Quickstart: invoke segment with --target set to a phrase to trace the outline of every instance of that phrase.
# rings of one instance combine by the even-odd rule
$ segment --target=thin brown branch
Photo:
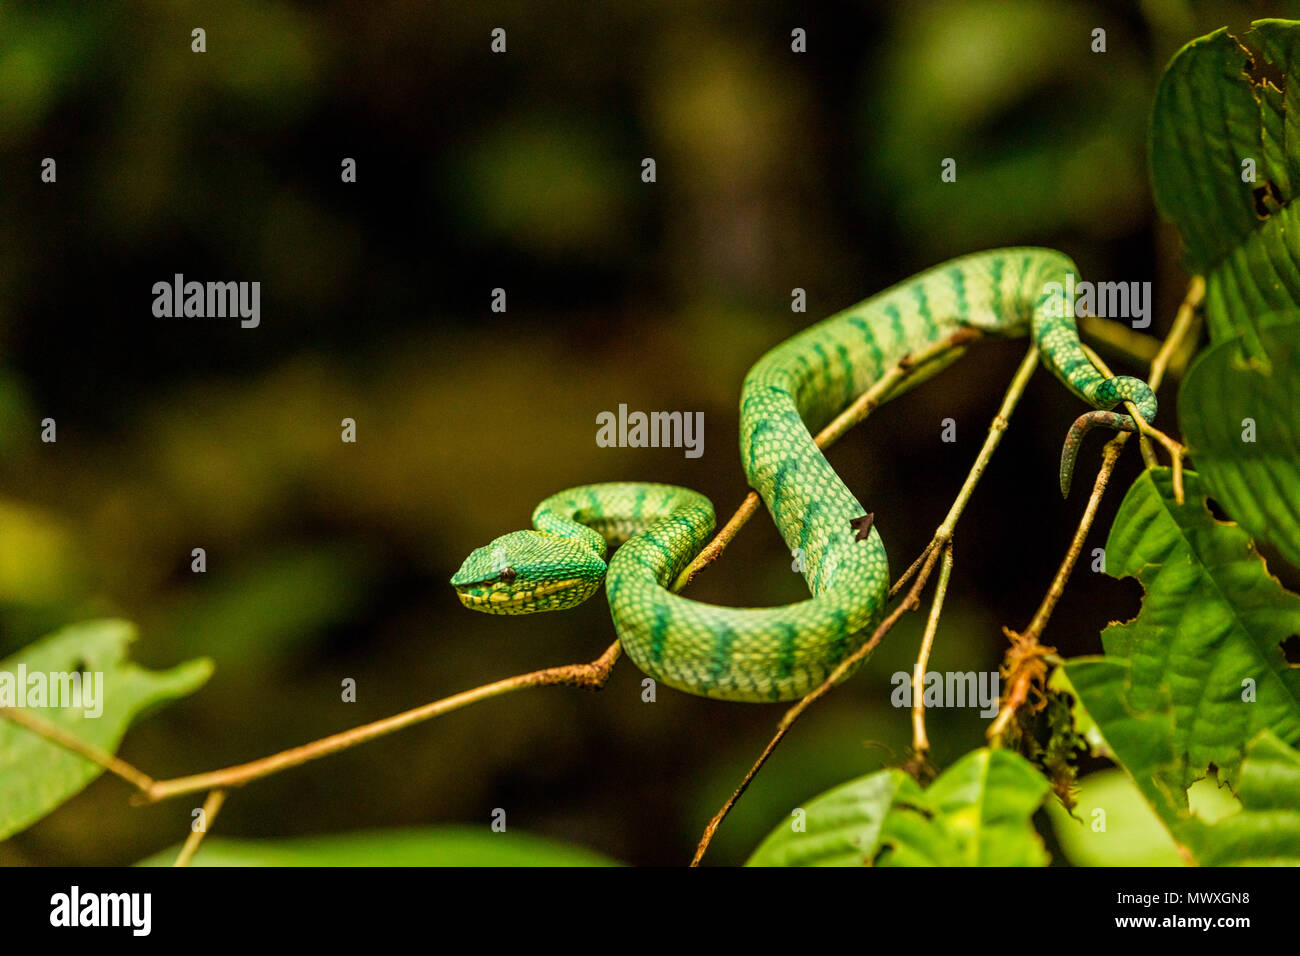
[[[518,675],[452,695],[410,710],[247,763],[200,774],[158,781],[121,759],[81,740],[64,729],[22,709],[0,707],[0,714],[54,743],[95,763],[134,786],[140,792],[132,799],[135,804],[152,803],[191,792],[239,787],[253,780],[327,756],[479,701],[534,687],[564,685],[598,689],[604,686],[621,652],[621,645],[616,640],[600,657],[589,663],[559,666]]]
[[[912,715],[914,760],[923,761],[929,749],[929,742],[925,727],[924,686],[925,676],[949,582],[953,564],[953,546],[950,541],[945,548],[930,612],[912,677]]]
[[[0,715],[52,742],[96,764],[139,789],[144,790],[154,785],[153,779],[122,759],[82,740],[62,727],[23,708],[0,707]]]
[[[1094,521],[1099,504],[1130,433],[1119,433],[1104,447],[1102,464],[1097,474],[1087,505],[1064,558],[1058,568],[1048,589],[1028,627],[1019,633],[1003,628],[1014,647],[1009,651],[1006,667],[1007,690],[1002,707],[986,734],[990,740],[998,743],[1009,721],[1028,698],[1030,686],[1044,674],[1037,660],[1053,649],[1041,647],[1039,639],[1062,595]]]
[[[137,802],[150,803],[196,791],[239,787],[253,780],[327,756],[477,702],[528,688],[562,685],[599,689],[604,686],[621,652],[620,644],[616,640],[599,658],[589,663],[553,667],[508,678],[463,692],[251,762],[201,774],[153,782],[144,789]]]
[[[201,820],[202,826],[196,829],[192,826],[191,831],[184,844],[175,862],[173,867],[188,867],[221,808],[226,796],[226,791],[218,789],[210,792],[201,810]]]
[[[761,503],[761,499],[757,492],[750,491],[732,516],[680,574],[673,585],[672,590],[678,592],[685,588],[702,570],[718,558],[751,517],[755,514]]]
[[[1188,289],[1176,315],[1174,323],[1160,350],[1151,364],[1151,370],[1148,381],[1153,390],[1158,389],[1174,355],[1178,352],[1185,339],[1189,341],[1189,348],[1194,352],[1194,345],[1189,336],[1189,332],[1197,322],[1198,310],[1204,299],[1205,291],[1205,283],[1202,276],[1194,276],[1190,282]]]
[[[1086,537],[1094,521],[1100,503],[1123,448],[1129,438],[1129,433],[1120,433],[1104,446],[1102,463],[1095,478],[1093,487],[1081,519],[1065,555],[1037,611],[1023,634],[1035,640],[1042,634],[1052,613],[1064,592],[1067,581],[1082,551]]]

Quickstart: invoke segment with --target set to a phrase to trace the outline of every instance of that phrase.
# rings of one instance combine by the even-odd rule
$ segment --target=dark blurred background
[[[765,350],[811,322],[950,256],[1005,244],[1044,244],[1070,253],[1086,278],[1155,282],[1155,335],[1167,329],[1185,287],[1176,234],[1156,221],[1146,177],[1145,126],[1160,70],[1181,44],[1216,27],[1296,12],[1288,3],[1028,0],[899,3],[405,2],[374,4],[0,3],[0,657],[75,619],[120,614],[141,626],[135,657],[157,667],[208,654],[218,666],[206,688],[134,728],[120,753],[157,778],[244,761],[509,674],[593,658],[614,638],[603,597],[569,613],[504,619],[464,611],[446,581],[470,549],[526,523],[535,502],[566,485],[619,478],[676,482],[706,492],[725,518],[746,491],[736,449],[737,399],[744,371]],[[487,820],[501,806],[513,828],[573,841],[631,863],[684,864],[702,827],[771,735],[780,707],[709,702],[661,687],[656,704],[640,702],[640,673],[625,660],[601,694],[546,688],[491,701],[235,792],[215,828],[222,835],[268,837]],[[931,669],[993,670],[1006,646],[1000,627],[1027,624],[1069,539],[1085,499],[1056,492],[1058,448],[1079,404],[1040,371],[956,535],[957,566]],[[877,414],[834,449],[830,459],[876,516],[896,574],[910,563],[947,511],[1026,345],[995,341]],[[909,715],[889,706],[890,674],[911,668],[921,624],[913,615],[863,670],[799,723],[717,836],[709,862],[739,862],[792,807],[830,786],[905,757]],[[182,838],[198,798],[133,810],[121,783],[104,778],[33,828],[0,845],[0,863],[128,864]],[[687,593],[724,604],[777,604],[805,593],[765,512]],[[1100,627],[1134,613],[1141,588],[1080,569],[1045,638],[1068,654],[1098,652]],[[180,271],[190,279],[261,281],[261,323],[153,318],[151,285]],[[596,414],[617,407],[705,412],[705,453],[596,447]],[[985,724],[971,712],[930,712],[937,765],[982,744]],[[1087,547],[1098,546],[1140,458],[1130,447]],[[189,572],[191,548],[207,548],[207,574]],[[808,314],[790,312],[791,288],[808,290]],[[1163,390],[1162,423],[1174,429],[1173,387]],[[38,441],[45,416],[57,419],[58,444]],[[506,28],[508,53],[489,52],[492,28]],[[357,420],[357,444],[339,442],[343,417]],[[57,159],[57,185],[38,178],[45,156]],[[957,158],[957,182],[940,183],[941,160]],[[1091,475],[1102,441],[1093,438],[1080,461]],[[339,701],[343,678],[358,680],[357,703]],[[356,158],[358,182],[340,182],[342,158]],[[656,158],[658,182],[641,182],[641,158]],[[507,313],[489,310],[492,288],[507,289]],[[207,30],[207,53],[190,52],[192,28]],[[806,29],[808,53],[790,52],[793,28]],[[1107,30],[1107,52],[1089,51],[1095,27]],[[946,417],[957,420],[957,443],[939,441]],[[1146,371],[1107,351],[1118,371]]]

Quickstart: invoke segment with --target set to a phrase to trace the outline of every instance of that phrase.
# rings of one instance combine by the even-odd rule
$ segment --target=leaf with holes
[[[69,626],[32,644],[0,663],[0,702],[36,704],[37,700],[24,691],[33,692],[39,683],[35,675],[43,675],[48,688],[50,674],[69,675],[76,671],[90,675],[94,701],[83,694],[81,708],[44,706],[31,712],[53,723],[83,741],[110,753],[115,751],[131,722],[150,708],[190,694],[206,681],[213,667],[207,659],[192,660],[167,671],[148,671],[127,659],[127,649],[135,635],[133,625],[121,620],[99,620]],[[103,768],[6,719],[0,719],[0,840],[42,818],[102,774]],[[45,704],[52,701],[47,689]]]
[[[1300,629],[1300,596],[1286,591],[1268,572],[1247,534],[1235,525],[1217,521],[1207,509],[1205,484],[1195,472],[1185,474],[1185,504],[1174,501],[1168,468],[1143,473],[1130,488],[1115,519],[1106,546],[1107,574],[1139,578],[1146,590],[1139,615],[1131,622],[1110,625],[1101,635],[1106,654],[1130,662],[1125,706],[1135,715],[1160,712],[1160,702],[1167,699],[1173,720],[1169,758],[1177,761],[1162,778],[1168,787],[1183,790],[1213,764],[1230,784],[1235,781],[1247,743],[1266,728],[1288,742],[1300,741],[1300,670],[1288,664],[1282,644]],[[1076,666],[1068,672],[1092,717],[1102,723],[1080,684]],[[1103,724],[1102,735],[1115,745]]]
[[[1104,735],[1108,750],[1113,753],[1172,836],[1182,859],[1204,865],[1300,865],[1300,753],[1265,729],[1243,747],[1244,755],[1234,787],[1241,809],[1224,809],[1231,804],[1220,794],[1211,814],[1204,805],[1190,809],[1187,791],[1179,782],[1187,761],[1175,755],[1176,720],[1168,695],[1163,695],[1147,710],[1138,709],[1133,701],[1134,673],[1129,661],[1110,657],[1072,659],[1067,665],[1082,707]]]
[[[1156,204],[1181,230],[1190,269],[1207,277],[1205,309],[1212,336],[1218,341],[1244,334],[1249,351],[1256,353],[1257,316],[1300,305],[1300,212],[1290,203],[1300,185],[1300,23],[1261,19],[1240,39],[1223,29],[1188,43],[1171,61],[1158,88],[1151,126],[1151,177]]]
[[[1239,865],[1300,866],[1300,753],[1265,730],[1248,748],[1237,789],[1243,809],[1207,825],[1196,819],[1181,834],[1199,863],[1208,866]]]
[[[1188,815],[1188,803],[1184,780],[1185,761],[1176,757],[1174,750],[1174,719],[1167,687],[1161,687],[1156,695],[1147,694],[1140,705],[1133,700],[1134,684],[1131,662],[1120,657],[1084,657],[1067,660],[1066,667],[1071,685],[1077,695],[1081,721],[1092,724],[1102,739],[1102,746],[1094,746],[1093,751],[1116,760],[1131,777],[1151,807],[1171,831]]]
[[[1243,351],[1241,338],[1215,344],[1199,356],[1183,382],[1179,395],[1179,418],[1192,455],[1210,491],[1228,513],[1258,540],[1270,543],[1291,563],[1300,567],[1300,323],[1293,314],[1260,324],[1258,335],[1260,354],[1251,358]]]
[[[1116,767],[1088,773],[1080,782],[1073,817],[1055,801],[1048,801],[1047,810],[1064,856],[1075,866],[1187,866],[1190,861],[1178,849],[1168,830],[1126,773]],[[1195,783],[1188,793],[1191,811],[1211,821],[1241,810],[1241,804],[1229,790],[1208,779]]]
[[[747,863],[752,866],[919,866],[1040,866],[1048,863],[1048,856],[1030,821],[1050,786],[1023,757],[1005,750],[980,749],[965,756],[924,790],[899,769],[882,770],[834,788],[794,811],[790,822],[779,825],[760,845]]]

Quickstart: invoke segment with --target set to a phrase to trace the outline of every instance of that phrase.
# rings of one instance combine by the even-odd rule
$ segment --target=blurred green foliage
[[[352,833],[329,837],[279,840],[245,840],[217,837],[204,841],[192,863],[197,866],[366,866],[370,865],[399,866],[612,866],[614,862],[590,851],[526,835],[493,833],[483,829],[464,827],[431,828]],[[179,850],[178,845],[140,862],[142,866],[171,866]]]

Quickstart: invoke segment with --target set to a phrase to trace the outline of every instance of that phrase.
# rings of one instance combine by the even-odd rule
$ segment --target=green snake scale
[[[604,579],[612,618],[624,650],[643,671],[673,688],[717,699],[758,702],[796,699],[813,690],[865,640],[883,612],[890,581],[886,553],[877,529],[859,535],[865,510],[816,446],[812,436],[902,358],[948,338],[964,326],[1008,337],[1032,332],[1044,362],[1071,391],[1097,409],[1078,418],[1068,435],[1061,465],[1061,492],[1067,492],[1075,454],[1083,435],[1095,425],[1133,431],[1132,417],[1107,410],[1131,400],[1147,422],[1155,416],[1156,400],[1146,383],[1131,377],[1106,377],[1085,356],[1064,287],[1075,266],[1063,253],[1038,248],[1010,248],[965,256],[930,269],[798,333],[760,358],[744,379],[740,402],[740,453],[748,483],[759,493],[791,552],[801,548],[810,598],[781,607],[731,608],[691,600],[670,591],[671,583],[708,541],[716,521],[710,500],[693,491],[670,485],[630,482],[595,484],[568,489],[540,502],[533,515],[534,530],[511,532],[472,552],[451,581],[464,605],[488,613],[516,614],[570,607],[587,599]],[[916,376],[926,378],[957,356],[942,356]],[[621,543],[607,566],[606,547]]]

